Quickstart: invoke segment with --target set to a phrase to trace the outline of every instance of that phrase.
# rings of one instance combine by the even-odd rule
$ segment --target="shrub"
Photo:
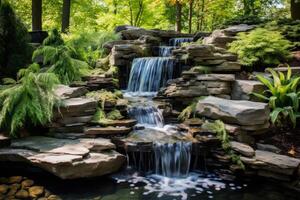
[[[268,69],[266,70],[272,74],[272,79],[270,80],[261,75],[257,75],[258,80],[264,84],[268,89],[263,92],[265,93],[261,94],[254,93],[255,96],[264,100],[268,102],[270,107],[272,111],[270,115],[272,124],[283,125],[288,118],[293,125],[293,127],[296,127],[296,120],[299,116],[299,98],[300,94],[298,88],[300,77],[296,76],[292,76],[290,67],[289,67],[286,75],[281,72],[276,72],[272,69]]]
[[[86,75],[89,71],[89,67],[87,63],[83,61],[73,58],[76,52],[72,47],[65,45],[57,31],[54,30],[50,33],[48,38],[46,38],[44,42],[42,47],[38,48],[33,54],[33,60],[37,60],[37,58],[42,57],[43,59],[43,65],[50,67],[46,70],[51,73],[55,73],[63,84],[69,84],[74,81],[80,81],[82,76]]]
[[[18,70],[25,65],[30,62],[31,52],[32,54],[32,48],[28,45],[29,41],[29,35],[25,26],[16,16],[11,6],[6,0],[2,0],[2,3],[0,3],[0,75],[3,76],[15,77]]]
[[[291,43],[282,36],[279,32],[275,31],[271,31],[262,28],[258,28],[248,33],[240,33],[237,40],[231,43],[229,51],[237,54],[242,64],[246,66],[251,69],[257,67],[264,66],[268,67],[280,64],[282,62],[286,61],[290,56],[289,48],[291,47]]]
[[[17,136],[16,134],[19,129],[31,123],[34,125],[44,125],[51,121],[53,110],[54,105],[59,102],[53,91],[54,86],[60,82],[54,73],[39,73],[39,67],[37,64],[33,64],[27,69],[23,69],[19,71],[18,76],[18,80],[14,81],[11,79],[6,79],[5,83],[9,84],[0,88],[0,105],[3,105],[0,109],[0,128],[4,128],[10,132],[11,136]]]
[[[225,21],[222,26],[222,28],[229,27],[227,26],[234,25],[244,24],[253,25],[260,24],[266,21],[267,20],[264,20],[260,17],[256,15],[239,15],[235,17]]]
[[[72,47],[72,48],[76,49],[77,57],[79,59],[83,60],[87,62],[92,66],[94,66],[96,61],[100,58],[104,57],[106,54],[104,46],[105,43],[108,42],[116,40],[120,38],[121,37],[117,34],[109,32],[86,32],[82,33],[76,33],[71,35],[67,40],[67,45]]]

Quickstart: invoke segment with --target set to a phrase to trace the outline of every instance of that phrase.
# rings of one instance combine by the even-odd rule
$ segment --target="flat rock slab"
[[[122,120],[110,120],[103,122],[99,122],[95,124],[99,124],[103,126],[111,126],[126,127],[132,127],[137,124],[137,121],[132,119],[126,119]]]
[[[132,130],[132,128],[126,127],[90,127],[92,128],[88,128],[85,130],[85,134],[88,135],[97,137],[98,136],[107,136],[124,135],[130,133]]]
[[[235,75],[233,74],[202,74],[197,76],[197,80],[202,81],[228,81],[230,82],[235,80]]]
[[[255,153],[255,159],[249,162],[249,164],[256,168],[265,170],[281,174],[288,175],[292,175],[297,171],[300,164],[300,159],[293,158],[288,156],[277,154],[270,152],[266,151],[256,150]]]
[[[231,143],[230,141],[231,148],[235,151],[247,157],[253,157],[255,154],[255,152],[253,148],[246,144],[238,142],[232,141]]]
[[[63,99],[72,98],[80,97],[86,94],[89,91],[84,87],[71,87],[64,85],[59,85],[55,88],[54,92],[56,95]]]
[[[97,101],[93,99],[87,98],[71,98],[63,101],[63,104],[59,111],[64,117],[67,116],[74,117],[81,116],[85,116],[93,114],[96,112],[97,105]]]
[[[229,100],[211,96],[202,99],[198,101],[196,111],[200,115],[210,118],[215,119],[220,119],[226,123],[233,124],[237,124],[246,126],[255,125],[261,125],[266,123],[269,119],[269,109],[268,104],[264,103],[245,101]]]
[[[10,138],[0,134],[0,148],[1,148],[5,147],[10,146],[11,142]]]
[[[119,170],[125,161],[126,160],[124,156],[113,150],[116,146],[109,141],[111,140],[98,138],[96,139],[80,139],[76,140],[58,139],[39,136],[41,137],[30,137],[12,142],[12,148],[6,148],[0,149],[0,161],[6,161],[19,162],[19,161],[31,163],[33,165],[41,168],[63,179],[71,179],[100,176],[111,173]]]

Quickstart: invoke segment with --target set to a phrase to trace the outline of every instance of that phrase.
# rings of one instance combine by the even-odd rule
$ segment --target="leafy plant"
[[[277,65],[285,61],[290,58],[290,54],[289,49],[291,47],[291,43],[282,36],[279,32],[275,31],[271,31],[262,28],[258,28],[248,33],[240,33],[237,40],[233,42],[229,45],[230,47],[229,51],[238,54],[241,64],[242,64],[252,70],[254,67],[267,66],[272,66]]]
[[[277,72],[269,68],[266,70],[272,74],[272,79],[269,79],[261,75],[257,75],[257,79],[265,85],[268,89],[263,92],[263,94],[253,93],[257,97],[262,99],[268,102],[270,107],[272,111],[270,115],[271,117],[271,121],[274,125],[276,123],[282,126],[282,122],[288,118],[292,123],[295,128],[297,119],[300,115],[299,114],[299,99],[300,93],[298,89],[299,81],[300,81],[300,77],[296,76],[292,76],[292,72],[290,67],[288,65],[288,70],[286,75],[281,72]]]
[[[196,109],[198,101],[204,97],[197,97],[199,98],[194,98],[191,104],[184,109],[180,114],[178,117],[179,122],[180,121],[184,121],[192,117],[195,118],[196,116]]]
[[[17,136],[16,134],[19,129],[31,123],[35,125],[44,125],[51,121],[54,106],[60,102],[53,92],[54,86],[60,83],[56,75],[52,73],[39,73],[40,71],[39,65],[34,64],[29,67],[25,69],[20,70],[18,74],[18,80],[14,81],[11,79],[6,79],[5,83],[9,84],[0,89],[0,105],[3,105],[0,109],[0,127],[5,129],[9,131],[12,136]]]
[[[206,121],[202,126],[202,129],[209,131],[210,131],[217,134],[217,138],[222,142],[222,147],[226,154],[230,156],[232,162],[237,164],[238,165],[243,169],[245,169],[245,167],[239,156],[232,150],[230,143],[230,138],[225,128],[225,124],[220,120],[215,120],[217,121],[211,122]]]
[[[75,49],[69,46],[63,44],[63,42],[57,31],[54,30],[50,33],[49,37],[44,40],[44,45],[36,50],[33,54],[33,60],[37,60],[39,57],[43,57],[43,65],[48,66],[47,71],[51,73],[55,73],[63,84],[69,84],[74,81],[80,81],[82,76],[86,75],[89,71],[89,67],[87,63],[83,61],[73,58],[76,53]]]
[[[17,18],[14,11],[10,5],[7,0],[2,0],[2,3],[0,3],[0,78],[6,76],[15,77],[19,69],[29,63],[32,51],[32,49],[29,44],[30,39],[26,28],[24,24]]]
[[[105,104],[106,102],[110,102],[111,104],[116,105],[118,99],[122,98],[122,93],[121,93],[118,91],[113,92],[104,90],[100,90],[100,91],[89,92],[86,96],[92,98],[93,98],[98,101],[101,106],[101,109],[103,109],[105,108]]]

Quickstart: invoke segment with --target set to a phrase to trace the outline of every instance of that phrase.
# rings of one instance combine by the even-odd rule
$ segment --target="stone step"
[[[62,115],[64,117],[68,116],[71,117],[83,116],[92,115],[96,112],[97,105],[97,101],[94,100],[89,98],[71,98],[63,101],[63,103],[62,107],[60,107],[59,111],[54,115],[57,117],[58,117]]]
[[[132,128],[124,127],[88,127],[90,128],[86,128],[84,133],[89,136],[97,137],[100,136],[110,136],[125,135],[129,134],[132,130]]]
[[[71,87],[64,85],[59,85],[55,88],[54,92],[57,96],[63,99],[74,98],[80,97],[85,95],[88,91],[85,87]]]
[[[104,120],[103,122],[99,121],[101,122],[91,122],[94,124],[99,124],[99,125],[107,127],[107,126],[124,127],[132,127],[137,124],[137,121],[132,119],[126,119],[122,120]]]

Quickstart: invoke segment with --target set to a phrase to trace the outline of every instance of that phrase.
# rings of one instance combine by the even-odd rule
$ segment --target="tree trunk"
[[[189,4],[190,2],[189,9],[189,33],[192,33],[192,24],[193,10],[193,6],[194,0],[190,0]]]
[[[291,0],[291,16],[293,20],[300,20],[300,0]]]
[[[63,33],[65,33],[69,31],[70,22],[70,18],[71,4],[71,0],[63,0],[62,17],[62,29],[61,29]]]
[[[41,31],[42,29],[42,0],[32,0],[32,31]]]
[[[182,10],[182,6],[180,2],[178,1],[176,1],[176,20],[175,31],[180,32],[181,32],[181,24]]]

